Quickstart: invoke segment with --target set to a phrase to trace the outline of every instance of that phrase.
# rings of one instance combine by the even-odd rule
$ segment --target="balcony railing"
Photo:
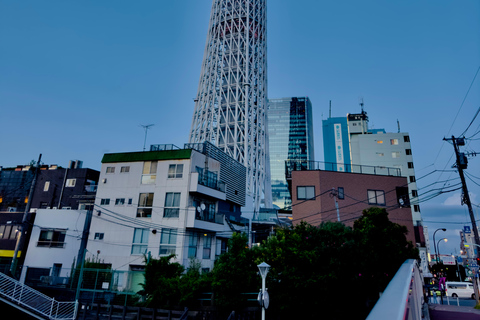
[[[304,171],[317,170],[332,171],[341,172],[356,173],[377,175],[392,176],[401,176],[401,170],[398,168],[387,167],[381,166],[375,166],[361,165],[349,164],[335,163],[314,161],[300,160],[285,160],[285,170],[286,178],[290,180],[292,171]]]
[[[201,174],[199,172],[198,178],[198,182],[199,184],[219,191],[224,192],[226,190],[224,182],[217,179],[216,175],[212,175],[210,171],[206,171]]]

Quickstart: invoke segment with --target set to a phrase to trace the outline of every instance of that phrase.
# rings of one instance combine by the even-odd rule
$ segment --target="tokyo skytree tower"
[[[267,81],[266,0],[213,0],[208,32],[204,54],[189,141],[191,143],[210,142],[247,167],[247,195],[253,199],[253,210],[258,210],[263,193],[267,208],[271,200],[268,154],[268,139],[266,135]]]

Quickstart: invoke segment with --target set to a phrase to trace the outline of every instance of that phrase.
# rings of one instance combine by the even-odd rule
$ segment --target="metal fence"
[[[76,318],[77,308],[77,302],[60,302],[41,293],[29,287],[22,284],[16,280],[9,277],[2,273],[0,273],[0,296],[9,301],[14,302],[34,313],[44,316],[50,319],[67,320]]]

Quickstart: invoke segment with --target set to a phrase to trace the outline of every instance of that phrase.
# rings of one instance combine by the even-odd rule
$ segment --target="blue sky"
[[[84,160],[84,167],[100,169],[103,153],[143,150],[144,130],[140,125],[154,124],[148,132],[147,144],[170,143],[180,146],[188,139],[208,25],[211,0],[130,0],[60,1],[0,0],[0,166],[7,167],[28,163],[42,154],[43,163],[65,165],[72,159]],[[410,134],[420,194],[458,183],[457,172],[440,172],[451,168],[453,147],[441,139],[462,134],[480,106],[480,75],[473,81],[480,64],[480,3],[476,0],[373,1],[268,0],[268,97],[309,96],[314,106],[314,115],[316,160],[323,160],[321,121],[328,116],[329,101],[332,101],[332,117],[360,111],[359,102],[362,98],[372,126],[396,132],[398,119],[402,131]],[[458,248],[458,232],[469,220],[468,211],[459,204],[460,194],[457,190],[421,203],[423,217],[432,234],[435,229],[443,227],[449,230],[444,234],[450,241],[440,247],[449,253]],[[468,171],[472,180],[467,179],[473,202],[478,205],[480,200],[480,157],[470,159]],[[471,140],[463,150],[480,152],[480,140]],[[464,135],[468,137],[479,131],[480,115]]]

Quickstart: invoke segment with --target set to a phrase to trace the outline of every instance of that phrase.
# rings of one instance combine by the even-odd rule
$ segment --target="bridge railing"
[[[66,320],[72,320],[76,318],[77,308],[77,302],[60,302],[33,289],[2,273],[0,273],[0,297],[12,302],[19,304],[22,307],[42,316],[48,317],[49,319]]]
[[[366,320],[377,320],[384,319],[399,320],[403,319],[416,320],[421,320],[423,315],[425,302],[423,292],[423,278],[418,267],[416,260],[410,259],[403,263],[368,316]]]

